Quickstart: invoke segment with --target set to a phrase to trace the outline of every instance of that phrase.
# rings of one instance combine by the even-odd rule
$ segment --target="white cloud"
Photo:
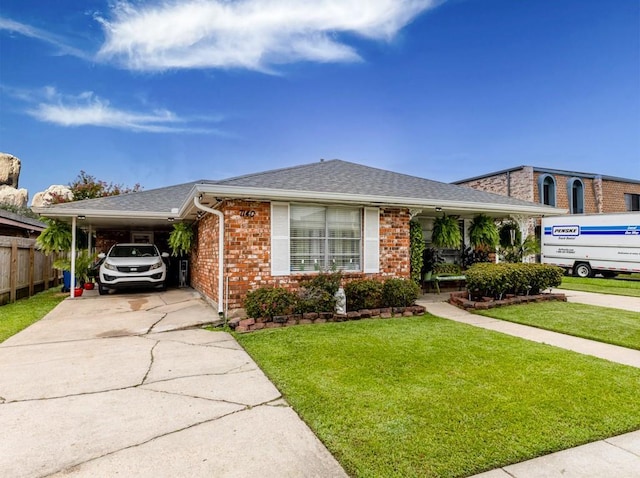
[[[1,89],[13,97],[32,104],[27,113],[38,120],[66,127],[90,126],[111,128],[137,132],[160,133],[182,133],[228,135],[220,130],[206,127],[194,126],[196,124],[219,122],[223,120],[220,116],[202,117],[181,117],[166,109],[156,109],[148,111],[136,111],[120,109],[112,106],[109,101],[99,97],[94,92],[88,91],[75,95],[63,95],[50,85],[38,90],[24,90],[2,86]]]
[[[186,68],[243,68],[266,71],[273,65],[298,61],[333,62],[348,62],[361,60],[357,51],[339,37],[345,34],[376,40],[390,40],[402,28],[425,10],[432,8],[443,0],[230,0],[177,0],[153,4],[134,4],[124,0],[114,6],[111,18],[97,18],[103,24],[106,40],[99,52],[99,57],[120,61],[128,68],[136,70],[159,70]]]
[[[55,35],[43,30],[6,18],[0,17],[0,31],[6,31],[42,41],[56,47],[59,53],[61,54],[74,56],[86,60],[91,60],[90,56],[81,50],[67,45],[64,40]]]

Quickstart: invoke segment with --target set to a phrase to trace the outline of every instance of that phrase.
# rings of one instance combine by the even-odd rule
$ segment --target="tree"
[[[141,191],[143,188],[138,182],[132,187],[125,186],[121,184],[108,183],[104,181],[98,180],[93,176],[81,170],[77,177],[71,182],[68,185],[73,193],[75,201],[111,196]]]

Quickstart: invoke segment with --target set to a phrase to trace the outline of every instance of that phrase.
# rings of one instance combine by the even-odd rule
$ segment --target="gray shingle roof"
[[[205,181],[205,184],[212,184],[263,189],[275,189],[369,195],[376,195],[382,197],[431,199],[435,201],[452,201],[514,205],[531,205],[530,202],[455,185],[417,177],[339,160],[329,160],[283,169],[279,169],[216,181]]]
[[[288,168],[278,169],[220,180],[204,180],[140,192],[61,204],[50,207],[50,211],[62,214],[66,211],[113,211],[166,214],[170,216],[173,208],[181,208],[189,198],[189,194],[196,185],[201,184],[213,189],[220,185],[221,192],[226,187],[234,187],[263,192],[276,190],[356,195],[384,198],[407,199],[407,204],[411,204],[411,199],[454,202],[502,206],[529,207],[535,204],[526,201],[459,186],[380,169],[340,160],[328,160]],[[49,212],[39,211],[45,215]]]
[[[179,208],[186,199],[195,184],[203,181],[197,181],[167,187],[119,195],[58,204],[48,207],[57,211],[72,210],[113,211],[129,211],[157,213],[165,213],[170,214],[173,208]]]

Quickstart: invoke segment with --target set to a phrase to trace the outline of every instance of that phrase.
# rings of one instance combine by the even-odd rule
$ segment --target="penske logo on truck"
[[[552,226],[552,236],[579,236],[580,232],[580,227],[576,225],[564,226]]]

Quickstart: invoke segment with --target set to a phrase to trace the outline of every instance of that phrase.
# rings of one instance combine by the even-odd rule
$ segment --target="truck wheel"
[[[574,275],[578,277],[585,278],[587,278],[592,277],[593,273],[591,268],[589,264],[587,263],[578,263],[574,268]]]

